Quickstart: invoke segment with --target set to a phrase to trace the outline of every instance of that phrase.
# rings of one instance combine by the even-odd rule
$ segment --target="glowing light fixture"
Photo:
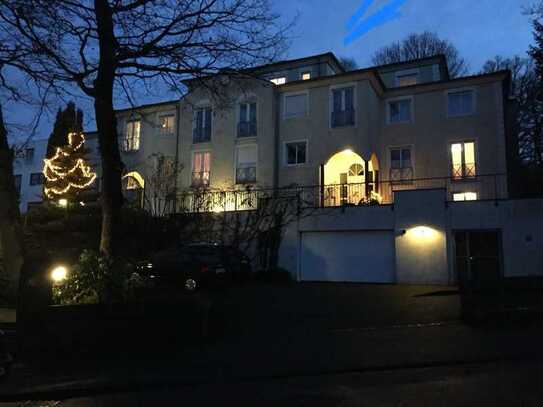
[[[415,237],[420,238],[428,238],[434,235],[434,230],[431,228],[424,226],[418,226],[409,230],[409,232],[413,234]]]
[[[59,206],[63,207],[67,207],[68,203],[67,199],[62,198],[64,199],[59,199],[58,202]]]
[[[66,267],[64,266],[56,266],[51,272],[51,278],[56,284],[60,283],[66,279],[67,277],[68,271]]]

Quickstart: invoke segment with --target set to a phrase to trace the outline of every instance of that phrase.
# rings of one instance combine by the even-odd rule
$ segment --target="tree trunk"
[[[97,76],[94,83],[95,97],[95,113],[102,164],[102,183],[101,190],[102,222],[100,246],[100,253],[109,257],[113,256],[118,236],[118,226],[120,222],[122,199],[121,183],[122,167],[117,139],[116,119],[113,104],[113,90],[116,68],[115,53],[116,43],[113,28],[112,12],[107,0],[95,0],[95,11],[96,15],[100,50],[99,54],[100,58]]]
[[[13,173],[13,150],[9,147],[7,139],[7,133],[3,123],[2,109],[0,105],[0,240],[0,247],[8,285],[5,289],[5,294],[14,301],[17,297],[17,293],[19,278],[25,257],[25,250],[23,234],[20,222],[20,216],[18,204],[18,200]]]

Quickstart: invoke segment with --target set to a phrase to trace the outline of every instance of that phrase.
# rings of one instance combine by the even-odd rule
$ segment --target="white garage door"
[[[394,269],[394,236],[392,231],[350,231],[346,232],[304,232],[301,236],[301,279],[307,281],[363,282],[371,282],[386,283],[395,282]]]

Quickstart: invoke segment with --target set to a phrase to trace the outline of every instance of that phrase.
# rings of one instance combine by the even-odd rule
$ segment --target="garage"
[[[300,279],[304,281],[362,282],[381,283],[395,283],[394,250],[394,235],[392,231],[328,231],[326,232],[301,232],[300,261]]]

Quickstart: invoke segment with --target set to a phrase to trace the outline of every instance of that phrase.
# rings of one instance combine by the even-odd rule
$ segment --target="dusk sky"
[[[338,56],[354,57],[360,67],[365,67],[371,64],[371,56],[377,49],[394,41],[401,39],[411,32],[434,31],[442,38],[452,41],[467,60],[471,72],[478,72],[485,60],[496,55],[511,56],[516,54],[524,55],[532,41],[531,27],[528,16],[522,14],[523,8],[533,2],[528,0],[390,0],[272,0],[273,7],[287,19],[299,13],[298,23],[292,31],[293,40],[287,57],[296,58],[331,51]],[[363,4],[370,5],[361,19],[367,18],[387,5],[400,4],[398,8],[399,16],[374,28],[349,44],[344,46],[344,38],[349,32],[345,26],[352,16]],[[20,106],[6,105],[5,110],[6,120],[10,123],[28,123],[34,112]],[[92,116],[92,106],[88,100],[82,98],[76,102],[84,109],[86,116],[85,125],[87,131],[95,128]],[[40,124],[35,138],[46,138],[52,129],[52,117],[46,117]],[[163,93],[159,96],[146,97],[143,103],[159,101],[176,97]]]

